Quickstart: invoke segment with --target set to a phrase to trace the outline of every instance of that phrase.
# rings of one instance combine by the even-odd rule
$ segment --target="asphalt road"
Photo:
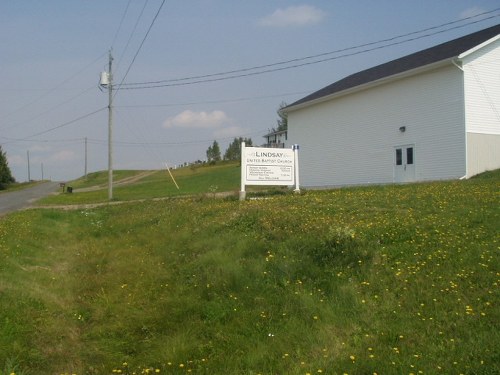
[[[0,216],[4,215],[4,214],[18,210],[31,206],[33,202],[54,192],[59,188],[59,182],[46,182],[44,183],[38,184],[32,187],[16,191],[0,193]]]

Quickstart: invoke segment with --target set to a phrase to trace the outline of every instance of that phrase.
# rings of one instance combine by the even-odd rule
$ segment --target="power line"
[[[500,16],[500,15],[494,15],[487,17],[461,25],[456,26],[396,42],[393,41],[413,35],[437,29],[470,19],[475,18],[498,11],[500,7],[491,11],[486,12],[473,16],[424,29],[374,42],[367,43],[355,46],[319,54],[263,65],[229,71],[196,76],[165,80],[133,83],[120,83],[120,90],[144,89],[166,87],[181,86],[220,81],[263,74],[306,66],[356,55],[381,49],[421,39],[489,20]],[[384,45],[366,49],[328,58],[281,67],[273,68],[277,66],[300,62],[334,54],[371,46],[389,42],[393,42]]]
[[[118,27],[112,42],[111,45],[113,47],[115,43],[122,26],[124,20],[128,11],[130,4],[132,0],[129,0],[126,7],[121,19]]]
[[[104,107],[99,109],[81,116],[70,121],[61,124],[41,132],[33,134],[29,136],[24,138],[25,139],[33,138],[34,137],[48,133],[55,130],[69,125],[86,118],[91,116],[108,108],[109,107]]]
[[[115,97],[120,87],[120,86],[126,78],[139,53],[152,28],[163,6],[164,6],[165,0],[163,0],[148,29],[136,52],[123,77],[122,80],[115,93]]]
[[[139,147],[150,146],[154,147],[173,146],[181,146],[208,143],[213,142],[214,138],[201,140],[172,142],[166,141],[145,141],[141,142],[133,141],[115,141],[114,144],[119,146],[130,147]],[[53,140],[43,139],[31,139],[25,138],[19,139],[0,136],[0,137],[9,141],[4,143],[22,142],[43,143],[71,143],[84,142],[85,137],[81,138],[57,139]],[[267,131],[267,129],[261,129],[261,130],[240,134],[236,136],[215,138],[219,141],[232,140],[239,137],[245,137],[257,134],[261,134]],[[106,146],[108,141],[104,139],[95,139],[87,137],[88,144],[92,144]]]
[[[218,104],[239,102],[257,100],[262,99],[266,99],[279,97],[297,95],[302,95],[306,94],[311,93],[312,89],[307,91],[293,92],[287,93],[268,95],[263,96],[245,97],[238,98],[232,99],[224,99],[208,101],[192,102],[177,103],[159,104],[147,104],[129,105],[125,105],[115,106],[115,108],[153,108],[183,106],[188,106],[206,104]]]
[[[41,95],[35,99],[8,113],[3,116],[2,115],[2,119],[6,118],[28,107],[42,99],[47,97],[47,95],[51,93],[60,88],[64,84],[72,79],[81,73],[101,59],[105,54],[101,55],[78,71],[74,74],[65,79],[61,82],[52,88],[48,90]],[[88,91],[87,88],[84,92]]]
[[[95,84],[76,95],[44,111],[37,114],[26,120],[17,122],[6,128],[3,130],[9,130],[22,124],[26,124],[32,121],[37,119],[42,116],[52,111],[53,110],[58,108],[65,104],[66,104],[72,101],[93,89],[95,89]]]
[[[118,70],[118,68],[126,51],[127,51],[129,45],[136,30],[140,20],[148,3],[149,0],[145,0],[143,7],[130,34],[124,49],[117,62],[117,65],[116,70]]]
[[[5,143],[21,142],[42,143],[74,143],[83,141],[86,138],[80,138],[58,139],[50,139],[52,140],[44,139],[36,139],[16,138],[6,137],[0,136],[0,138],[4,139],[9,141]]]

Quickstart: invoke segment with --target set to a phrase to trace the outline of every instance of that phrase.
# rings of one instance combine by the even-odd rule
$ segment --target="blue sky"
[[[142,89],[124,89],[141,85],[123,86],[114,96],[114,169],[157,169],[206,158],[206,149],[217,139],[223,152],[235,136],[250,137],[255,144],[261,144],[267,131],[276,125],[276,112],[281,102],[290,103],[352,73],[499,23],[500,13],[498,1],[485,0],[359,1],[304,1],[166,0],[154,22],[163,0],[5,0],[0,3],[0,145],[7,154],[10,168],[18,182],[28,179],[28,150],[30,158],[30,178],[40,180],[43,166],[44,178],[60,181],[71,180],[84,174],[86,137],[88,172],[107,169],[108,94],[98,89],[99,73],[107,69],[108,51],[112,47],[114,83],[160,82],[144,84]],[[400,44],[383,47],[388,42],[338,53],[331,52],[379,41],[445,24],[455,23],[411,36],[415,40],[404,42],[407,38],[396,39]],[[351,56],[340,57],[349,52],[360,52]],[[482,12],[491,12],[486,16],[474,17]],[[238,71],[228,75],[212,74]]]

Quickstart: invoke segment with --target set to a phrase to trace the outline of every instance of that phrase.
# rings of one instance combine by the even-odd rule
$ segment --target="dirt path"
[[[49,209],[72,210],[82,210],[89,209],[106,206],[111,206],[124,204],[131,203],[137,203],[151,201],[160,201],[176,199],[188,199],[203,196],[207,198],[217,199],[221,199],[226,198],[233,196],[237,197],[240,192],[231,191],[226,192],[208,193],[198,195],[183,195],[166,197],[152,198],[139,199],[123,201],[116,201],[95,203],[81,204],[52,205],[41,205],[26,207],[26,209]]]
[[[133,176],[122,179],[115,182],[113,182],[113,186],[127,185],[128,184],[134,183],[153,174],[157,172],[158,171],[151,170],[153,171],[145,171]],[[84,192],[95,191],[107,188],[107,184],[102,184],[104,185],[98,185],[85,188],[74,189],[73,191],[76,192]]]

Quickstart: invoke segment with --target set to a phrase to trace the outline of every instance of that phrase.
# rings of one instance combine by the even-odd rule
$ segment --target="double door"
[[[415,181],[415,149],[414,145],[405,145],[403,146],[397,146],[394,150],[395,154],[394,165],[394,182],[410,182]]]

